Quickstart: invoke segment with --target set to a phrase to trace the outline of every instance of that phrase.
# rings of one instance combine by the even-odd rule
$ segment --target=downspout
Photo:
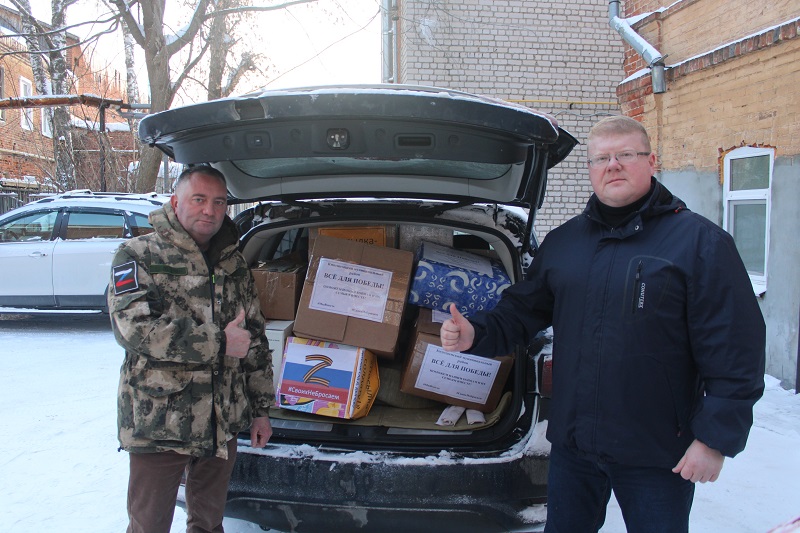
[[[382,83],[396,83],[396,69],[397,65],[396,56],[396,28],[395,15],[397,7],[394,0],[382,0],[381,4],[382,18]]]
[[[641,56],[651,69],[651,78],[654,94],[658,94],[666,92],[666,87],[664,57],[651,45],[647,41],[634,31],[625,19],[620,18],[620,0],[609,0],[609,23],[612,28],[619,33],[628,44]]]

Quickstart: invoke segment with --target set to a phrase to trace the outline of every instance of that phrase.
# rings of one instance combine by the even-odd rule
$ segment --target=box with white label
[[[314,243],[294,326],[294,333],[299,336],[363,347],[381,357],[394,358],[413,265],[413,254],[409,252],[320,235]]]
[[[452,405],[456,405],[487,412],[494,410],[503,392],[504,386],[513,364],[513,357],[505,356],[490,358],[456,352],[447,352],[441,348],[438,336],[425,333],[417,333],[403,372],[400,390],[406,393],[428,398]]]

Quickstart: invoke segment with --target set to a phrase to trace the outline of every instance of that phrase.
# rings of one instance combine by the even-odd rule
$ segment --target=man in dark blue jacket
[[[603,524],[612,489],[618,501],[628,532],[686,532],[696,482],[716,481],[725,458],[743,451],[752,421],[752,407],[763,393],[765,364],[765,324],[745,268],[731,236],[714,223],[690,211],[653,177],[656,161],[645,128],[633,119],[617,116],[603,119],[592,128],[588,141],[588,169],[594,193],[583,213],[548,234],[530,269],[528,279],[507,289],[495,310],[466,319],[452,307],[453,318],[444,323],[440,332],[444,349],[490,356],[509,353],[515,345],[527,345],[541,329],[553,325],[553,394],[547,436],[552,444],[549,476],[547,533],[597,532]]]

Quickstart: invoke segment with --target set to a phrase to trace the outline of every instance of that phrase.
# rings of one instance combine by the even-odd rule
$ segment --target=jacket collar
[[[618,228],[612,228],[616,237],[624,238],[642,231],[645,226],[645,222],[649,219],[669,213],[675,213],[687,209],[685,203],[673,194],[662,184],[651,176],[651,183],[653,187],[652,193],[649,198],[629,220]],[[599,201],[596,194],[592,194],[583,213],[589,220],[606,228],[611,228],[603,220],[600,214],[598,205]]]

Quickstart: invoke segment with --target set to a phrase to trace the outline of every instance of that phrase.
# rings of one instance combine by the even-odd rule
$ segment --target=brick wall
[[[437,1],[399,0],[398,82],[441,86],[520,102],[556,116],[560,125],[584,143],[589,127],[602,115],[619,113],[615,89],[624,76],[622,69],[623,44],[619,36],[608,24],[608,6],[606,2],[586,1],[564,2],[527,2],[520,0],[443,0]],[[581,145],[551,174],[546,199],[535,226],[540,236],[580,212],[591,192],[585,165],[585,145]]]
[[[0,176],[17,179],[26,176],[45,176],[44,170],[52,166],[52,141],[41,136],[41,110],[32,109],[33,127],[30,131],[21,127],[23,111],[18,109],[5,109],[0,124],[2,131],[0,137]],[[5,98],[20,96],[20,79],[24,78],[31,83],[32,89],[35,93],[33,75],[25,55],[18,55],[26,49],[16,38],[0,37],[0,54],[6,54],[0,62],[3,80],[2,93]]]
[[[33,129],[27,130],[21,126],[22,109],[5,109],[0,122],[0,177],[18,179],[27,176],[33,176],[43,183],[54,173],[53,139],[42,134],[42,108],[32,108],[31,112],[33,119]],[[71,94],[87,94],[102,95],[112,100],[122,100],[124,95],[123,79],[119,72],[93,69],[90,63],[83,55],[78,47],[67,50],[67,63],[73,71],[75,86],[69,87]],[[20,97],[20,77],[31,82],[33,96],[38,94],[27,54],[22,53],[28,48],[21,39],[0,36],[0,68],[3,72],[2,94],[4,98]],[[98,109],[81,106],[72,106],[71,113],[80,118],[98,121]],[[96,176],[89,175],[87,180],[82,173],[85,168],[78,168],[76,175],[79,188],[89,187],[97,181]],[[0,16],[12,24],[20,24],[16,11],[0,5]],[[110,135],[111,146],[123,150],[130,149],[129,143],[125,138],[115,139],[120,135]],[[107,111],[106,118],[108,123],[124,121],[111,111]],[[75,46],[77,42],[75,35],[68,34],[67,43]],[[73,139],[80,138],[80,131],[74,131]],[[110,158],[118,157],[111,153]]]
[[[721,49],[711,50],[679,64],[667,72],[668,91],[662,95],[653,97],[649,76],[634,79],[620,86],[619,93],[623,111],[642,120],[658,146],[661,168],[673,170],[688,168],[717,171],[719,152],[744,143],[759,143],[778,147],[781,155],[800,154],[800,36],[800,20],[758,32]]]
[[[637,32],[644,37],[662,53],[666,55],[668,64],[675,64],[729,42],[741,39],[777,24],[784,23],[800,16],[800,4],[795,0],[772,0],[768,2],[754,2],[747,0],[708,1],[698,0],[684,0],[673,4],[663,11],[656,12],[633,25]],[[625,16],[648,13],[660,8],[659,2],[627,2]]]

